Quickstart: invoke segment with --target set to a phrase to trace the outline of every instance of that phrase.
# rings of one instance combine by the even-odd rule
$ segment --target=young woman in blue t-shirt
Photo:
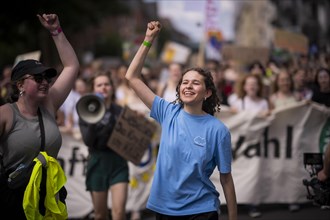
[[[217,95],[215,86],[210,72],[200,68],[192,68],[185,71],[177,87],[177,99],[175,103],[166,101],[155,94],[141,79],[140,75],[144,62],[152,43],[162,27],[158,21],[149,22],[144,41],[140,47],[127,70],[126,77],[131,87],[151,111],[150,116],[161,124],[161,137],[158,157],[152,186],[146,207],[156,213],[156,219],[212,219],[217,220],[220,207],[219,194],[210,178],[217,165],[227,205],[229,220],[237,220],[237,208],[235,190],[231,172],[231,136],[229,130],[220,120],[213,116],[215,112],[220,110],[220,100]]]

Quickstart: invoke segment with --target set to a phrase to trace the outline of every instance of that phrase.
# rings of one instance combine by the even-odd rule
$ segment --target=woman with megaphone
[[[129,172],[127,160],[122,157],[107,146],[107,143],[122,109],[123,108],[115,103],[115,91],[114,84],[111,78],[111,73],[106,71],[95,74],[92,78],[90,82],[92,93],[82,97],[77,104],[77,111],[79,115],[79,125],[84,143],[88,146],[89,152],[86,177],[86,190],[90,191],[94,210],[95,219],[108,219],[108,193],[110,189],[112,199],[111,202],[112,204],[111,209],[112,219],[125,219],[125,208],[127,197],[129,177]],[[95,117],[92,116],[94,111]]]

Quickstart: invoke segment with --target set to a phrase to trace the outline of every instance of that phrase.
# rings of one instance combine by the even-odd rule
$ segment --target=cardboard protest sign
[[[168,64],[173,62],[185,64],[187,61],[191,53],[191,49],[188,47],[187,47],[184,45],[174,42],[167,42],[165,45],[161,55],[161,59],[164,63]]]
[[[127,107],[122,111],[120,116],[108,141],[107,146],[116,152],[124,158],[129,161],[138,166],[146,150],[151,143],[151,140],[154,134],[157,130],[157,125],[153,122],[143,116],[139,115],[134,111]]]
[[[40,61],[38,60],[40,60],[41,52],[40,50],[36,51],[33,51],[31,52],[18,55],[15,59],[14,65],[12,66],[14,66],[19,62],[23,60],[32,59]]]
[[[275,29],[274,32],[274,45],[275,47],[288,50],[289,52],[296,53],[307,54],[308,52],[308,43],[309,45],[308,39],[305,35],[288,31],[283,30],[279,29]]]
[[[224,59],[227,60],[233,60],[237,61],[240,65],[245,65],[249,64],[254,61],[258,60],[259,61],[263,64],[265,65],[269,58],[270,49],[265,47],[251,47],[232,45],[224,45],[222,49],[222,54]]]

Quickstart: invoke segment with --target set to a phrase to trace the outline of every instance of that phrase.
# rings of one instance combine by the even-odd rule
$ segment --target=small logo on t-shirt
[[[198,136],[194,138],[194,143],[199,146],[204,147],[206,145],[206,141],[205,138],[203,138],[199,136]]]

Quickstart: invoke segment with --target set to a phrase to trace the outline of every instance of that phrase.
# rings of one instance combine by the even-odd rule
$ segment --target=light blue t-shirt
[[[151,109],[151,117],[158,121],[162,127],[159,151],[156,168],[149,198],[147,204],[147,208],[162,214],[178,216],[183,215],[188,215],[219,210],[220,203],[219,198],[219,194],[216,189],[210,178],[216,166],[221,173],[227,173],[231,172],[232,151],[231,148],[231,137],[228,128],[218,119],[208,114],[204,115],[192,115],[184,111],[181,105],[168,102],[161,98],[156,96]]]

